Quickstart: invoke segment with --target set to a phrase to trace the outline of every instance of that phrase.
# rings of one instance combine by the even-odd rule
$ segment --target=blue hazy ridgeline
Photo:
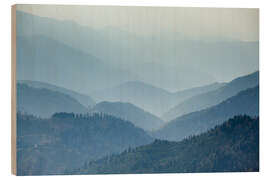
[[[142,35],[115,27],[107,27],[100,29],[80,24],[75,21],[44,17],[17,10],[16,15],[16,52],[17,144],[17,175],[91,174],[144,173],[180,173],[203,172],[239,172],[259,171],[259,42],[234,39],[219,39],[214,37],[193,39],[184,38],[177,33],[160,32],[160,36],[150,35]]]

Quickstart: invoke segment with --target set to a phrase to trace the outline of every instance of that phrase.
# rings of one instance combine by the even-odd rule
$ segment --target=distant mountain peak
[[[197,111],[216,105],[229,98],[246,89],[255,87],[255,86],[259,85],[259,72],[257,71],[250,74],[236,78],[233,80],[225,84],[219,88],[212,91],[207,92],[193,96],[180,103],[172,108],[167,112],[163,114],[163,118],[170,120],[175,119],[175,118],[192,112]]]
[[[128,102],[119,102],[121,101],[114,102],[102,101],[94,106],[91,110],[91,111],[95,112],[99,112],[112,115],[129,121],[133,123],[134,125],[144,129],[148,131],[155,130],[159,128],[163,125],[163,121],[161,119],[154,115],[132,104]]]
[[[38,88],[32,87],[26,84],[22,83],[17,83],[17,96],[16,94],[17,102],[17,111],[20,111],[36,115],[36,116],[45,117],[49,117],[56,112],[68,112],[81,113],[85,113],[89,110],[81,104],[75,99],[68,95],[61,92],[45,88],[46,87]]]
[[[174,119],[166,124],[160,129],[154,132],[154,136],[158,138],[170,140],[180,140],[186,137],[193,135],[199,134],[208,130],[222,123],[227,119],[237,115],[245,114],[251,116],[259,116],[259,86],[254,86],[256,87],[246,89],[227,99],[216,105],[200,110],[185,114]]]

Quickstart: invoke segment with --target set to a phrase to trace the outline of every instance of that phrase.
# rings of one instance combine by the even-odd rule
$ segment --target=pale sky
[[[245,41],[259,41],[259,9],[219,8],[201,8],[159,7],[131,7],[109,6],[76,6],[72,5],[68,6],[58,5],[17,5],[17,10],[19,10],[43,17],[48,17],[60,20],[71,20],[79,24],[91,27],[91,28],[100,29],[108,27],[114,27],[133,33],[140,35],[160,35],[160,33],[166,33],[175,32],[180,34],[184,37],[190,39],[236,40]]]

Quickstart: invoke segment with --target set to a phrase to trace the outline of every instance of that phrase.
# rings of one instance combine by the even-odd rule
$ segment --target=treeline
[[[132,123],[113,116],[99,113],[90,114],[56,113],[50,118],[45,119],[18,112],[17,115],[17,161],[18,167],[17,171],[18,175],[30,175],[53,174],[63,174],[65,169],[81,167],[85,161],[94,160],[113,153],[119,153],[130,147],[134,147],[150,143],[154,140],[143,130],[134,126]]]
[[[178,173],[205,172],[236,172],[259,171],[259,118],[243,115],[241,116],[237,116],[214,128],[205,133],[198,135],[189,137],[179,142],[173,142],[161,140],[156,140],[151,144],[134,148],[130,148],[118,155],[114,155],[108,156],[99,160],[87,162],[82,168],[65,172],[72,174],[90,174],[131,173]]]

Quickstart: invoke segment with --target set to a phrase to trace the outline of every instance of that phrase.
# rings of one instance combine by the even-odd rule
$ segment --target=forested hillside
[[[12,7],[13,17],[12,29],[16,29],[13,39],[13,48],[16,52],[16,56],[13,60],[12,101],[12,170],[14,174],[21,175],[105,174],[134,173],[182,173],[205,172],[242,172],[259,171],[259,10],[241,8],[229,9],[161,7],[137,7],[28,5],[21,4]]]
[[[67,173],[88,174],[94,174],[99,173],[103,174],[118,173],[180,173],[207,172],[240,172],[259,171],[259,118],[252,118],[248,116],[235,116],[234,118],[230,119],[221,125],[214,128],[203,134],[191,137],[179,142],[175,142],[156,140],[151,144],[127,150],[119,155],[108,156],[99,160],[86,163],[82,168],[67,172]]]
[[[74,168],[82,166],[84,162],[88,160],[100,158],[105,155],[113,153],[119,153],[128,148],[151,143],[153,139],[141,129],[136,127],[129,122],[115,117],[103,114],[83,115],[76,115],[72,113],[56,113],[51,118],[45,119],[41,119],[34,116],[17,113],[17,167],[18,167],[17,171],[18,175],[29,175],[52,174],[63,174],[65,169],[70,168]]]

